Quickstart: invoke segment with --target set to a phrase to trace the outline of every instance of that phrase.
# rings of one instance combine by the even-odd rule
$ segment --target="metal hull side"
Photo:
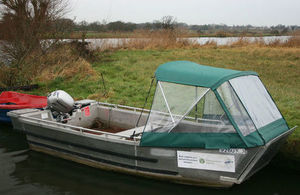
[[[260,170],[268,164],[278,152],[280,148],[280,147],[286,140],[289,135],[293,132],[294,128],[283,134],[271,141],[269,143],[262,147],[262,149],[255,157],[255,158],[247,168],[245,174],[240,177],[240,182],[244,181],[248,179],[254,174]]]
[[[134,170],[134,173],[145,174],[145,176],[155,174],[160,177],[172,177],[174,182],[187,183],[195,185],[200,185],[209,184],[208,186],[228,187],[236,182],[234,181],[226,181],[219,179],[223,177],[230,178],[238,178],[244,171],[246,163],[253,158],[259,149],[257,148],[247,150],[246,154],[235,154],[236,165],[236,169],[235,173],[194,169],[180,168],[177,163],[177,150],[183,151],[198,152],[213,154],[220,154],[219,150],[182,149],[174,148],[171,149],[161,148],[141,147],[135,144],[117,143],[112,141],[95,139],[90,137],[85,137],[79,134],[77,135],[55,129],[37,126],[30,124],[23,124],[27,135],[27,139],[32,148],[38,148],[42,151],[46,150],[55,151],[55,154],[62,154],[90,162],[91,161],[99,163],[103,166],[112,167],[117,170],[116,167],[130,171]]]
[[[63,151],[58,151],[53,148],[46,147],[39,145],[34,144],[29,142],[30,149],[39,152],[51,155],[57,157],[72,161],[78,163],[90,166],[95,168],[99,168],[104,170],[111,171],[128,174],[135,176],[139,176],[151,179],[155,179],[170,182],[182,184],[200,186],[218,188],[226,188],[230,187],[235,183],[223,181],[215,181],[203,180],[188,178],[183,177],[174,172],[166,171],[158,171],[154,169],[145,169],[141,167],[120,166],[120,164],[109,162],[105,160],[98,158],[89,158],[81,156],[76,155],[76,153],[69,152]]]

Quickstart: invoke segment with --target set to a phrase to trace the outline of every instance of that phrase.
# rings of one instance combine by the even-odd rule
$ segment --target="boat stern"
[[[5,117],[9,118],[9,122],[11,122],[13,126],[14,129],[18,130],[23,131],[23,126],[20,120],[19,119],[21,115],[23,116],[27,114],[31,114],[35,112],[40,112],[40,110],[38,109],[21,109],[19,110],[10,110],[4,114],[7,116]]]

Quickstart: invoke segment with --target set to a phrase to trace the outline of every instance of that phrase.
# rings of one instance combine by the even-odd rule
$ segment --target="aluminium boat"
[[[31,149],[98,168],[179,183],[213,187],[227,187],[241,183],[269,163],[287,137],[295,128],[290,129],[282,115],[256,73],[251,71],[239,71],[200,65],[189,61],[174,61],[159,66],[155,73],[156,83],[155,92],[150,110],[86,100],[73,102],[71,97],[63,91],[56,91],[48,96],[48,109],[42,110],[20,110],[7,113],[12,119],[14,128],[24,131]]]

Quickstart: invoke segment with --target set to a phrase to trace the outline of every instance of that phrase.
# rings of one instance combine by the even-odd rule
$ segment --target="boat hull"
[[[86,165],[92,167],[97,168],[108,171],[112,171],[120,173],[129,174],[134,176],[138,176],[146,178],[151,179],[161,180],[166,182],[170,182],[188,185],[200,186],[216,188],[227,188],[231,187],[234,183],[226,182],[218,183],[214,182],[202,181],[198,179],[190,179],[170,174],[161,174],[159,173],[140,170],[137,170],[133,168],[127,168],[110,164],[104,163],[102,161],[92,160],[88,158],[80,158],[79,156],[72,154],[58,151],[45,147],[37,146],[33,144],[29,144],[31,150],[38,152],[44,153],[52,156],[61,158],[72,161],[77,163]]]
[[[192,185],[212,187],[229,187],[235,184],[240,184],[267,164],[277,152],[280,145],[292,130],[274,139],[264,146],[244,149],[216,149],[180,148],[163,148],[143,147],[139,145],[139,140],[116,136],[112,134],[92,133],[85,129],[70,125],[53,122],[49,112],[46,119],[42,120],[41,118],[47,111],[32,111],[24,114],[9,113],[13,120],[14,127],[24,131],[31,149],[36,151],[41,152],[90,166],[108,170],[126,173],[134,175]],[[197,154],[205,154],[217,157],[222,156],[229,157],[234,159],[234,171],[229,171],[226,167],[222,170],[205,169],[194,167],[185,167],[180,165],[179,153]],[[101,115],[109,117],[108,113],[113,113],[116,118],[119,125],[129,126],[128,120],[136,121],[140,112],[108,108],[95,105],[90,107],[90,115]],[[81,112],[77,117],[81,119],[82,123],[88,122],[81,117],[85,114]],[[77,124],[75,118],[73,124]],[[94,120],[89,118],[86,120]]]
[[[184,170],[178,170],[176,163],[176,149],[169,149],[168,152],[170,153],[168,157],[154,156],[149,157],[151,152],[151,148],[141,148],[137,146],[114,143],[108,143],[105,141],[101,141],[97,140],[95,145],[95,140],[90,139],[86,139],[79,144],[77,139],[76,143],[69,140],[68,142],[62,141],[49,136],[42,136],[34,135],[31,133],[27,133],[27,138],[30,148],[35,151],[44,153],[93,167],[111,171],[119,172],[149,178],[156,179],[185,184],[212,187],[230,187],[235,183],[224,181],[219,181],[219,173],[212,174],[208,172],[199,171],[194,177],[186,177],[190,174]],[[205,175],[208,177],[200,179],[196,176],[198,174]],[[76,138],[72,136],[68,138],[75,140]],[[146,158],[143,154],[149,153]],[[139,155],[134,156],[134,153],[138,153]],[[63,135],[59,135],[58,137],[63,137]],[[136,147],[137,151],[133,151]]]

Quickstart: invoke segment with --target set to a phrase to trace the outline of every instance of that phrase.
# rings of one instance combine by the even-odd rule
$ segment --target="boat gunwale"
[[[124,105],[114,104],[102,102],[95,102],[97,103],[93,103],[91,104],[95,104],[108,107],[118,108],[131,110],[136,112],[138,111],[149,112],[152,110],[135,107],[129,106]]]
[[[70,125],[65,124],[52,121],[45,120],[27,116],[20,116],[19,120],[21,120],[25,123],[31,123],[36,124],[40,126],[43,126],[42,122],[43,123],[47,123],[45,124],[50,125],[46,127],[53,129],[54,127],[54,130],[77,135],[107,141],[111,141],[131,145],[135,145],[139,146],[140,140],[141,139],[136,139],[136,137],[131,138],[130,136],[127,136],[115,134],[98,130],[95,130],[87,128]],[[101,133],[101,135],[94,134],[88,132]],[[109,137],[109,136],[118,137],[118,139]],[[26,130],[24,129],[24,130],[26,134]],[[74,130],[77,129],[79,130]]]

